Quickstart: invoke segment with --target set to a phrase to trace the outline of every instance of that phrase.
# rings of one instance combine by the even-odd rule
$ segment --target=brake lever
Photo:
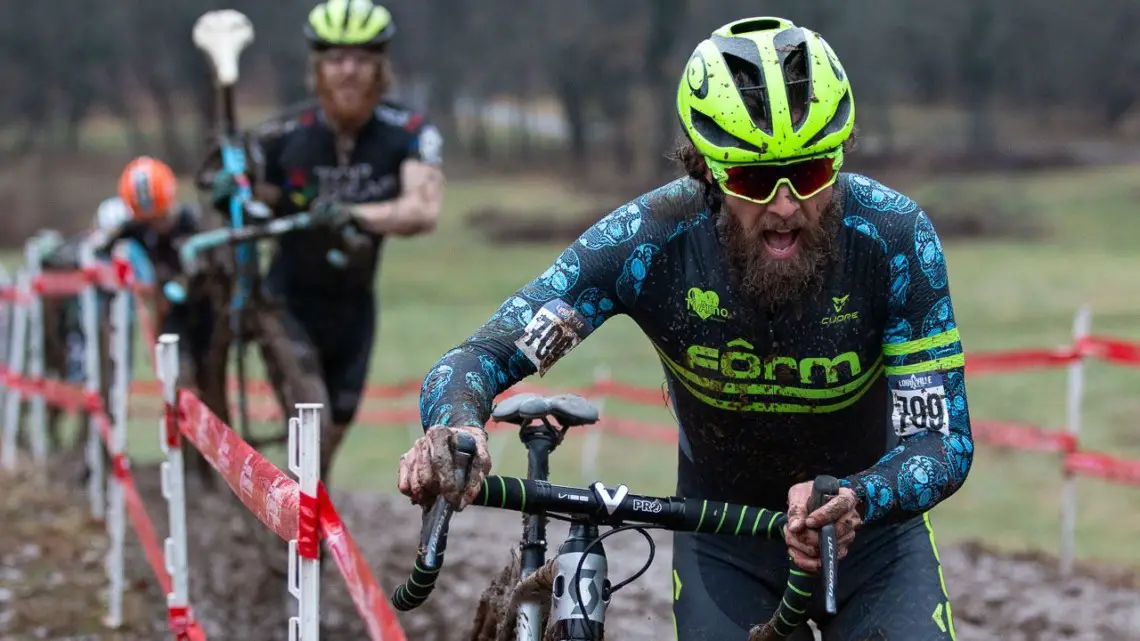
[[[824,590],[824,603],[827,614],[834,616],[837,612],[836,594],[837,578],[838,552],[836,530],[835,524],[827,524],[820,529],[820,547],[821,569],[820,575]],[[840,486],[837,478],[827,475],[820,475],[815,478],[807,507],[808,515],[820,508],[833,498],[838,496]]]
[[[422,528],[419,551],[409,579],[396,588],[390,599],[391,606],[400,611],[409,611],[423,604],[433,591],[442,566],[450,520],[455,508],[440,496],[431,508]],[[456,459],[458,464],[454,474],[458,487],[464,487],[469,476],[472,462],[477,450],[477,443],[471,435],[461,432],[456,434]]]
[[[454,512],[455,507],[445,500],[438,498],[429,513],[427,525],[421,533],[421,547],[424,552],[424,563],[429,567],[438,567],[437,559],[444,551],[450,519]],[[468,434],[459,431],[456,435],[456,459],[458,463],[455,473],[455,479],[458,487],[462,488],[466,486],[476,448],[475,439]]]

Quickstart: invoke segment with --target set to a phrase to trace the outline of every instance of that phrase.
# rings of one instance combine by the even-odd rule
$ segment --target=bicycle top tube
[[[238,228],[227,227],[217,228],[201,231],[187,238],[182,244],[179,250],[180,258],[184,265],[192,264],[202,252],[225,245],[268,237],[281,235],[292,231],[307,228],[313,224],[311,215],[306,211],[292,215]]]

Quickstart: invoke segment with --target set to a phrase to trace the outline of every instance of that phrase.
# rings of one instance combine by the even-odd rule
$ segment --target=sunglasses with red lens
[[[765,204],[773,198],[780,184],[787,184],[795,196],[801,200],[810,198],[835,182],[838,176],[841,162],[838,156],[830,155],[784,164],[763,164],[726,166],[720,185],[725,192],[756,203]]]

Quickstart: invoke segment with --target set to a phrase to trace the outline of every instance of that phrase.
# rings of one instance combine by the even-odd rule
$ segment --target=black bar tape
[[[417,608],[425,602],[433,591],[442,566],[443,554],[438,555],[440,566],[433,569],[424,568],[422,564],[422,554],[418,556],[411,573],[409,580],[397,587],[391,599],[392,606],[399,611],[407,611]]]
[[[778,607],[771,620],[771,626],[778,636],[783,637],[790,636],[807,618],[807,608],[818,581],[818,574],[806,572],[792,565],[790,569],[787,585],[784,594]]]
[[[783,530],[787,520],[786,513],[748,506],[696,499],[685,499],[685,511],[683,523],[679,530],[698,533],[723,534],[738,536],[760,536],[775,540],[783,540],[784,536]]]

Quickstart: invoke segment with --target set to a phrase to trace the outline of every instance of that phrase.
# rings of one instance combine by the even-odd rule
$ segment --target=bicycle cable
[[[572,578],[577,603],[582,604],[581,585],[581,573],[585,561],[592,548],[606,538],[617,533],[631,530],[636,531],[644,537],[649,545],[649,555],[647,560],[637,572],[625,580],[615,584],[611,584],[610,592],[611,596],[620,589],[641,577],[651,566],[655,557],[655,544],[647,529],[668,529],[664,526],[639,524],[615,527],[593,539],[586,547],[579,560]],[[585,625],[591,636],[596,641],[593,626]]]

